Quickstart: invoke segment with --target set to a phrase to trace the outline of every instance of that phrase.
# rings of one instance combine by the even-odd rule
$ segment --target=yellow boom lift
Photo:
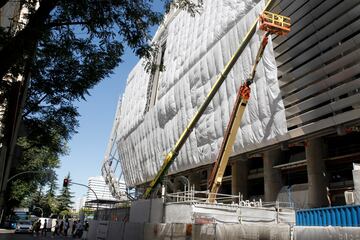
[[[187,126],[171,151],[167,154],[161,167],[154,179],[150,183],[143,195],[145,199],[150,197],[152,192],[166,174],[169,168],[177,156],[180,150],[190,135],[193,129],[202,115],[231,70],[245,48],[257,30],[257,24],[260,19],[261,24],[260,28],[267,31],[266,36],[271,33],[275,33],[279,35],[283,35],[289,31],[290,23],[288,18],[268,12],[274,4],[276,0],[269,0],[266,5],[263,13],[253,24],[241,43],[239,47],[227,64],[212,87],[205,100]],[[244,108],[245,108],[250,92],[249,84],[251,84],[253,77],[249,80],[240,88],[240,104],[245,104]],[[227,164],[227,159],[225,164],[224,157],[223,160],[217,160],[215,166],[220,170],[222,166]],[[220,173],[213,175],[218,177],[213,180],[220,180],[220,181],[211,181],[220,186],[221,183],[220,177],[221,172],[217,170],[215,171]],[[252,75],[255,75],[256,63],[253,69]],[[259,59],[257,63],[260,59],[262,54],[261,52]],[[241,116],[238,121],[241,122]],[[263,52],[264,49],[258,51]],[[229,134],[230,138],[233,134]],[[224,152],[224,149],[219,150]],[[220,151],[220,155],[222,155]]]

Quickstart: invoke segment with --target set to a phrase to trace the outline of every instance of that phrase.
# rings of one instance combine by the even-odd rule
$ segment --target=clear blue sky
[[[124,61],[118,66],[110,77],[104,80],[90,91],[91,95],[87,97],[87,101],[82,101],[77,104],[80,115],[78,133],[74,135],[72,139],[68,144],[70,150],[69,155],[61,157],[61,167],[57,170],[58,178],[58,185],[61,189],[63,179],[69,172],[73,181],[87,185],[89,177],[101,175],[100,169],[105,152],[112,127],[117,104],[119,98],[123,93],[125,87],[128,74],[137,62],[138,58],[134,55],[130,49],[127,49],[123,57]],[[74,194],[74,201],[79,198],[87,192],[86,188],[79,186],[72,185],[71,190]]]
[[[57,170],[58,180],[58,187],[61,189],[64,177],[70,172],[72,181],[87,185],[89,177],[97,176],[101,175],[101,166],[109,138],[115,116],[116,108],[119,97],[123,94],[128,74],[139,60],[134,54],[131,49],[127,48],[123,56],[123,62],[115,69],[113,74],[108,78],[104,80],[90,91],[91,96],[87,96],[87,101],[82,101],[77,104],[80,115],[78,133],[74,135],[72,139],[68,144],[70,151],[68,155],[61,158],[61,167]],[[84,187],[72,185],[71,190],[74,194],[73,202],[87,193],[87,189]],[[154,9],[157,11],[163,11],[161,0],[156,0],[154,3]],[[153,27],[151,33],[155,33],[156,27]]]

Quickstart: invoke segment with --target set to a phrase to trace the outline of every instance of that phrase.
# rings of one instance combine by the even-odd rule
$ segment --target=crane
[[[206,109],[213,98],[231,70],[256,31],[257,29],[257,23],[259,19],[261,20],[260,16],[254,22],[245,36],[237,50],[228,62],[212,87],[210,91],[204,101],[188,124],[176,143],[166,156],[164,160],[162,165],[154,178],[146,189],[143,195],[144,199],[150,198],[153,191],[156,187],[162,180],[162,179],[166,174],[169,168],[174,161],[178,154],[180,150],[190,135],[193,129]],[[275,4],[276,0],[269,0],[266,4],[264,11],[265,12],[271,9],[274,4]]]
[[[259,28],[265,32],[263,37],[251,72],[249,77],[239,88],[234,106],[227,127],[218,156],[208,180],[208,186],[210,190],[208,198],[208,202],[215,203],[216,195],[221,185],[223,176],[231,153],[232,153],[232,148],[236,139],[236,135],[240,126],[241,120],[250,97],[250,93],[251,91],[250,86],[253,82],[255,75],[257,66],[263,54],[268,42],[268,35],[275,34],[281,36],[286,35],[290,30],[290,18],[266,11],[265,11],[259,16],[260,24]]]

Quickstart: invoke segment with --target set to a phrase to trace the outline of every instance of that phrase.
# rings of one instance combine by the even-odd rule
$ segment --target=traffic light
[[[69,179],[68,178],[64,178],[63,183],[63,187],[67,187],[69,183]]]

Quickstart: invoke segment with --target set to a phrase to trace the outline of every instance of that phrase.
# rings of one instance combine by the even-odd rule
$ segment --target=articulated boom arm
[[[213,168],[211,174],[209,178],[208,185],[210,189],[208,200],[211,203],[215,202],[216,195],[221,185],[223,176],[232,150],[233,145],[236,139],[236,135],[240,126],[243,115],[249,99],[251,90],[250,86],[252,83],[255,76],[257,66],[262,56],[268,41],[268,33],[266,33],[263,39],[262,43],[258,52],[255,64],[253,66],[250,76],[244,84],[239,88],[234,106],[229,120],[218,156]]]
[[[210,192],[208,199],[209,203],[214,203],[216,199],[216,195],[221,185],[223,176],[230,156],[231,155],[233,146],[236,139],[236,135],[240,126],[243,115],[250,96],[251,91],[250,86],[253,82],[258,64],[263,55],[266,46],[268,42],[268,37],[270,34],[285,35],[290,31],[290,19],[286,17],[268,12],[264,12],[260,17],[260,29],[266,31],[263,38],[260,46],[251,72],[249,77],[242,86],[238,89],[237,97],[231,114],[220,150],[208,181],[208,185]]]
[[[215,83],[212,87],[204,102],[200,107],[185,129],[173,148],[167,155],[162,165],[154,179],[150,183],[143,196],[143,198],[149,198],[152,192],[157,185],[161,182],[162,178],[166,175],[167,171],[177,156],[180,150],[190,135],[193,129],[215,95],[222,84],[238,59],[256,31],[258,19],[257,18],[242,41],[240,46],[229,61]],[[269,0],[266,5],[264,11],[265,12],[271,9],[274,4],[276,0]]]

